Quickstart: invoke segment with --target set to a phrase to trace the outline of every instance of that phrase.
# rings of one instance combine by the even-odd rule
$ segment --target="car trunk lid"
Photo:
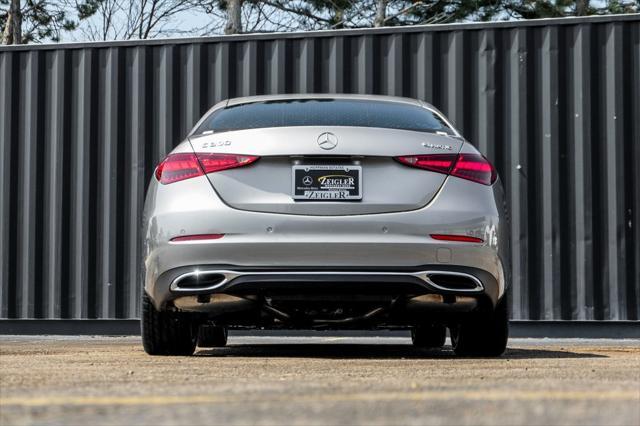
[[[190,138],[194,151],[200,153],[242,154],[260,156],[259,160],[249,166],[207,174],[213,187],[223,201],[234,208],[251,211],[308,215],[343,215],[385,213],[418,209],[429,203],[447,178],[444,174],[408,167],[394,160],[396,156],[435,154],[457,154],[464,142],[459,138],[431,133],[390,129],[355,127],[286,127],[242,130],[202,135]],[[312,189],[323,178],[337,188],[350,177],[356,179],[359,191],[352,190],[352,194],[359,193],[351,199],[295,199],[296,186],[304,193],[304,179],[313,181]],[[320,191],[308,191],[317,195]]]

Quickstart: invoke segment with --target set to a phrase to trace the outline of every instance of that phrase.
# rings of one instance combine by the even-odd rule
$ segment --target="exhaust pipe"
[[[477,308],[478,304],[478,298],[467,296],[445,296],[437,294],[426,294],[409,299],[406,303],[406,310],[414,312],[426,312],[430,313],[449,312],[470,312]]]
[[[173,301],[174,306],[179,310],[189,312],[207,313],[216,315],[220,314],[251,310],[256,307],[256,303],[252,300],[220,293],[222,294],[217,294],[193,296],[183,296],[178,298]]]

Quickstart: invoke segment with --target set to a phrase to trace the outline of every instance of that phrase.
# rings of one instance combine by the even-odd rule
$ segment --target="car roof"
[[[227,100],[226,106],[231,106],[250,103],[272,101],[277,101],[313,99],[335,99],[366,100],[392,102],[409,104],[419,106],[433,107],[427,103],[411,98],[391,96],[379,95],[351,94],[331,94],[326,93],[322,94],[288,94],[268,95],[252,96],[233,98]]]

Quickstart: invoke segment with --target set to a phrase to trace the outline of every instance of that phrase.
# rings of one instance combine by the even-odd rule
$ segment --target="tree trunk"
[[[13,34],[12,17],[11,13],[8,13],[7,16],[4,29],[3,28],[2,40],[2,44],[8,45],[13,44]]]
[[[339,29],[344,28],[344,10],[338,7],[335,11],[335,25],[332,27]]]
[[[224,32],[227,34],[238,34],[242,32],[241,13],[243,0],[227,0],[227,11],[228,17]]]
[[[13,32],[12,36],[13,40],[13,44],[22,44],[22,20],[20,0],[11,0],[10,11],[11,16],[12,14],[12,28]]]
[[[21,25],[22,21],[20,0],[11,0],[3,34],[3,43],[8,45],[13,44],[22,44],[22,36]]]
[[[374,23],[375,28],[376,27],[381,27],[385,25],[386,19],[386,14],[387,4],[388,0],[377,0],[376,5],[376,15]]]
[[[576,16],[583,16],[588,14],[589,4],[589,0],[576,0]]]

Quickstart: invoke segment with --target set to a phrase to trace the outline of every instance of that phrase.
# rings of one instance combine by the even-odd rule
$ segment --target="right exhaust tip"
[[[469,274],[446,271],[448,272],[433,272],[427,273],[427,279],[429,283],[440,289],[452,291],[474,292],[483,290],[484,288],[480,280]]]

